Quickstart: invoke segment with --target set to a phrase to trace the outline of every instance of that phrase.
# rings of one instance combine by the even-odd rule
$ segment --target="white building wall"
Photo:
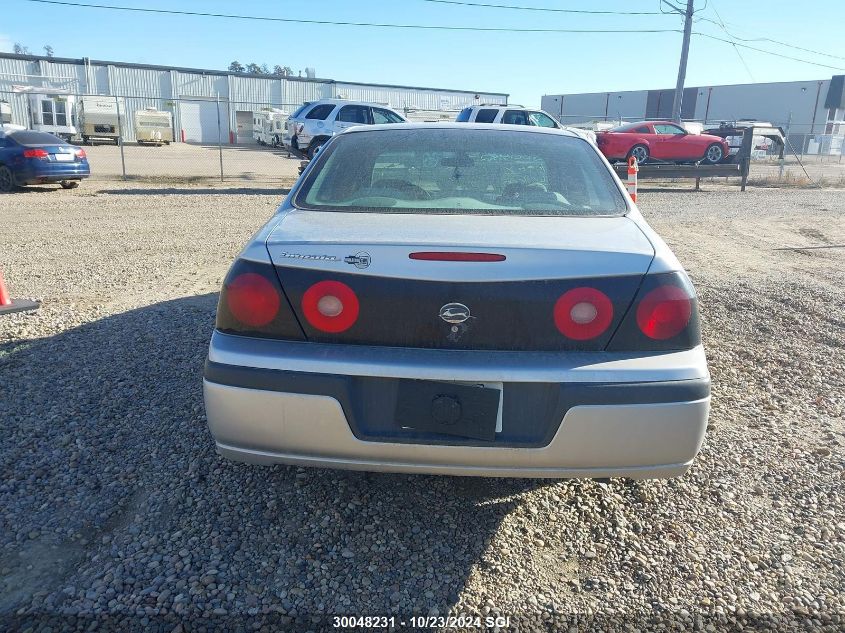
[[[183,72],[179,71],[177,75],[177,87],[178,93],[177,97],[184,98],[196,97],[215,98],[218,94],[222,97],[228,98],[228,79],[226,75],[211,75]]]
[[[830,80],[812,80],[808,81],[711,86],[699,87],[695,105],[694,120],[701,121],[709,125],[716,125],[721,121],[751,118],[769,122],[785,128],[791,116],[790,130],[792,135],[809,133],[815,117],[814,133],[821,133],[827,114],[824,104]],[[612,121],[617,119],[634,120],[646,118],[649,90],[617,92],[545,95],[541,98],[542,108],[563,122],[572,124],[605,119]]]
[[[259,110],[264,107],[276,107],[292,112],[304,102],[342,95],[346,98],[386,103],[398,109],[456,110],[472,103],[507,103],[507,94],[480,93],[477,101],[473,92],[396,86],[382,86],[363,83],[293,78],[243,76],[224,72],[195,72],[165,67],[126,66],[104,62],[86,63],[82,60],[8,57],[0,53],[0,98],[11,103],[14,122],[25,125],[29,124],[29,111],[26,95],[10,93],[13,85],[24,85],[35,89],[64,90],[79,94],[117,95],[124,98],[123,129],[125,141],[134,141],[134,111],[150,107],[173,112],[175,139],[179,140],[186,125],[208,127],[211,120],[208,102],[220,99],[224,141],[229,142],[229,132],[236,129],[236,111],[241,110]],[[195,131],[192,136],[207,142],[210,137],[207,129]],[[185,109],[188,121],[182,121],[182,100],[198,105]],[[217,138],[216,116],[211,137]]]
[[[313,101],[325,98],[331,98],[336,96],[335,88],[335,84],[327,82],[308,82],[291,79],[282,79],[283,93],[283,100],[282,107],[287,110],[293,111],[300,105],[307,101]]]
[[[360,83],[338,82],[335,91],[337,96],[352,100],[368,101],[387,104],[395,109],[412,108],[431,110],[456,110],[477,102],[507,104],[507,95],[502,94],[480,93],[421,88],[410,88],[372,85]],[[474,98],[477,93],[480,99]]]
[[[786,127],[791,115],[790,132],[799,134],[810,133],[815,113],[815,133],[821,133],[821,128],[827,116],[824,104],[830,80],[817,80],[815,81],[769,83],[752,85],[718,86],[700,88],[696,106],[696,118],[704,120],[706,114],[707,123],[717,124],[722,121],[753,118]],[[708,94],[710,102],[707,108]]]

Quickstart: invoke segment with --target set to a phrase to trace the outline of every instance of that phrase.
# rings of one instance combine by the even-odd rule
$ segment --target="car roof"
[[[505,131],[526,134],[551,134],[583,139],[584,137],[568,129],[549,128],[523,125],[479,123],[441,122],[415,122],[398,124],[367,126],[361,125],[348,128],[341,134],[368,132],[382,132],[386,130],[395,129],[401,126],[401,129],[438,129],[447,130],[451,129],[458,130],[474,129],[496,131]]]
[[[326,98],[311,102],[307,105],[313,106],[321,104],[346,105],[363,105],[388,109],[396,112],[396,109],[389,105],[382,103],[364,101],[332,98]]]

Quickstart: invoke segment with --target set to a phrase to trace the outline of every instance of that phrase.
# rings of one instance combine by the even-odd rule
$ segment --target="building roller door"
[[[218,117],[216,101],[180,101],[179,105],[180,111],[180,117],[183,139],[186,142],[214,144],[218,144]],[[228,143],[228,115],[226,105],[220,102],[220,125],[219,138],[223,143]]]

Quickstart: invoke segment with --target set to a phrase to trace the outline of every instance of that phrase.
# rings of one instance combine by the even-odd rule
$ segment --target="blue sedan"
[[[0,192],[12,192],[16,187],[33,184],[58,183],[65,189],[75,188],[83,178],[90,176],[90,169],[85,151],[51,134],[28,130],[5,132],[0,129]]]

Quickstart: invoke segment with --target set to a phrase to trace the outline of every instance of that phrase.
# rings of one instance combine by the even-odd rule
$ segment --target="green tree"
[[[54,55],[54,51],[53,47],[49,44],[45,44],[43,48],[47,57],[53,57]]]
[[[240,62],[236,61],[232,61],[227,69],[231,72],[239,73],[243,73],[245,70],[244,66]]]

